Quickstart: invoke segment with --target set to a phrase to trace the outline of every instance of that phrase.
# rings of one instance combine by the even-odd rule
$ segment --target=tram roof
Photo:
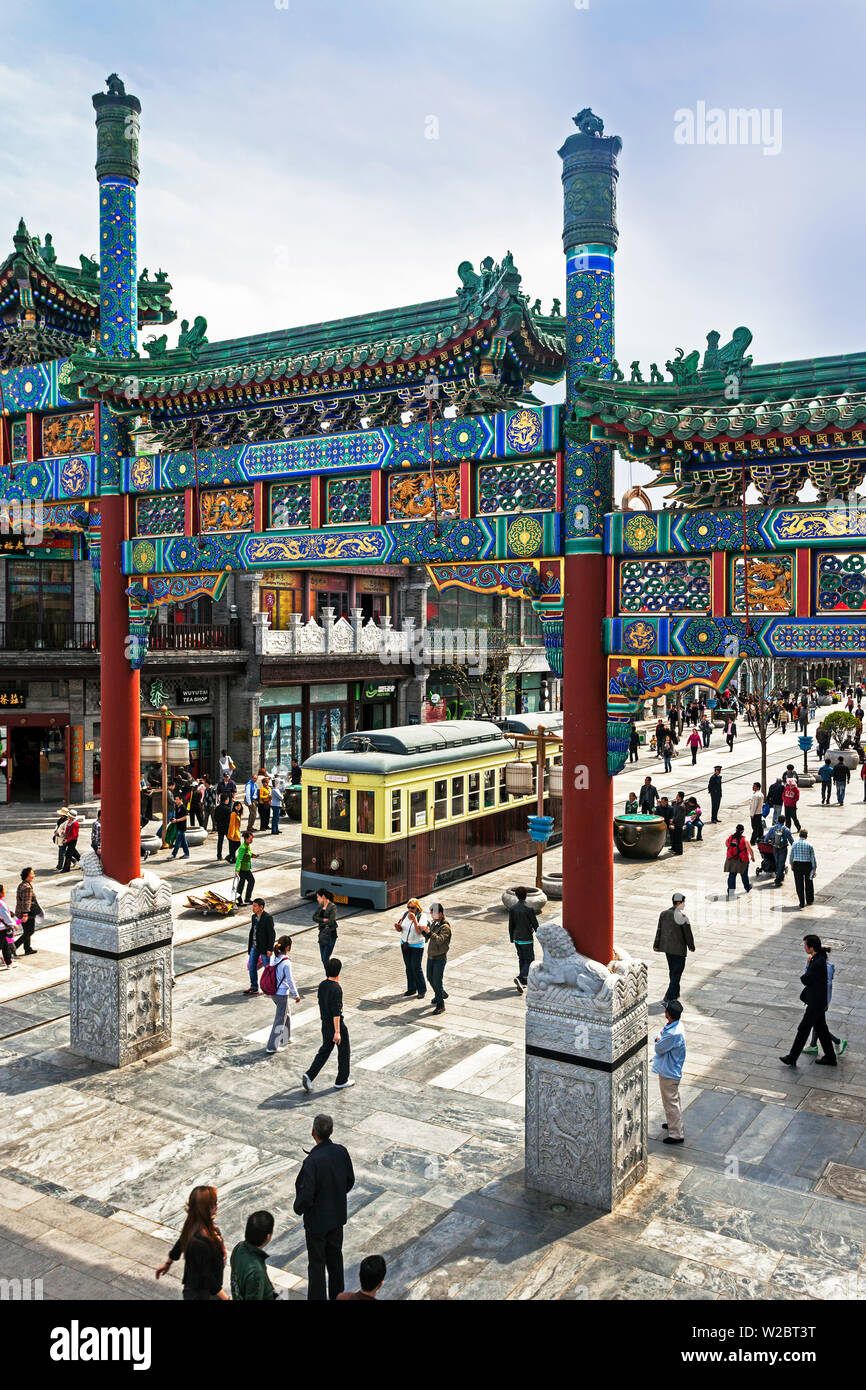
[[[392,773],[446,761],[459,761],[496,754],[513,753],[513,747],[495,724],[486,721],[460,720],[353,733],[341,739],[336,750],[315,754],[304,761],[303,769],[341,772]]]
[[[503,720],[501,726],[504,732],[517,733],[536,734],[539,727],[548,732],[560,730],[563,725],[564,716],[562,711],[555,711],[513,716],[509,716]]]

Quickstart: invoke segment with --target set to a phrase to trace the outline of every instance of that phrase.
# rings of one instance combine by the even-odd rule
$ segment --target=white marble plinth
[[[73,1051],[113,1067],[121,1067],[168,1045],[171,1040],[171,942],[173,930],[170,887],[148,871],[127,886],[104,876],[99,858],[91,853],[82,859],[83,879],[72,889],[70,933],[70,1045]]]
[[[545,958],[531,967],[526,998],[526,1106],[525,1177],[527,1187],[579,1204],[610,1211],[645,1174],[647,1165],[647,965],[629,958],[615,962],[612,970],[579,954],[558,921],[544,922],[537,933]]]

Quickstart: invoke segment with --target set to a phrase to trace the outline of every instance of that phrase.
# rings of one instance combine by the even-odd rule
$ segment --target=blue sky
[[[556,154],[579,107],[590,105],[621,138],[617,275],[617,352],[621,362],[663,360],[678,346],[704,348],[707,330],[751,326],[757,362],[862,349],[859,310],[863,298],[862,67],[866,21],[864,0],[587,0],[416,0],[239,0],[10,4],[3,2],[0,62],[0,213],[6,246],[21,214],[36,234],[51,230],[61,261],[98,249],[92,94],[115,68],[143,102],[139,215],[140,265],[168,269],[180,317],[206,316],[211,340],[424,300],[454,292],[458,262],[512,251],[527,292],[547,303],[562,291],[560,162]],[[782,111],[781,152],[767,157],[759,146],[682,146],[674,142],[674,112],[708,105]],[[432,116],[438,121],[438,139],[424,138]]]

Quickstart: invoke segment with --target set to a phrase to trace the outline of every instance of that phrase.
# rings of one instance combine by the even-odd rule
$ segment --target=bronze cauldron
[[[616,847],[624,857],[646,859],[653,859],[658,856],[665,843],[667,827],[663,818],[654,815],[640,814],[624,814],[613,817],[613,836]]]

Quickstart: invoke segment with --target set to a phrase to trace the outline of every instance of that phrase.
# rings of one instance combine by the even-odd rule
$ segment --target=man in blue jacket
[[[654,1041],[655,1054],[651,1070],[659,1077],[660,1093],[667,1120],[662,1126],[669,1131],[663,1142],[667,1144],[682,1144],[684,1140],[682,1111],[679,1091],[686,1051],[684,1031],[681,1022],[682,1006],[678,999],[671,999],[665,1006],[666,1025]]]

